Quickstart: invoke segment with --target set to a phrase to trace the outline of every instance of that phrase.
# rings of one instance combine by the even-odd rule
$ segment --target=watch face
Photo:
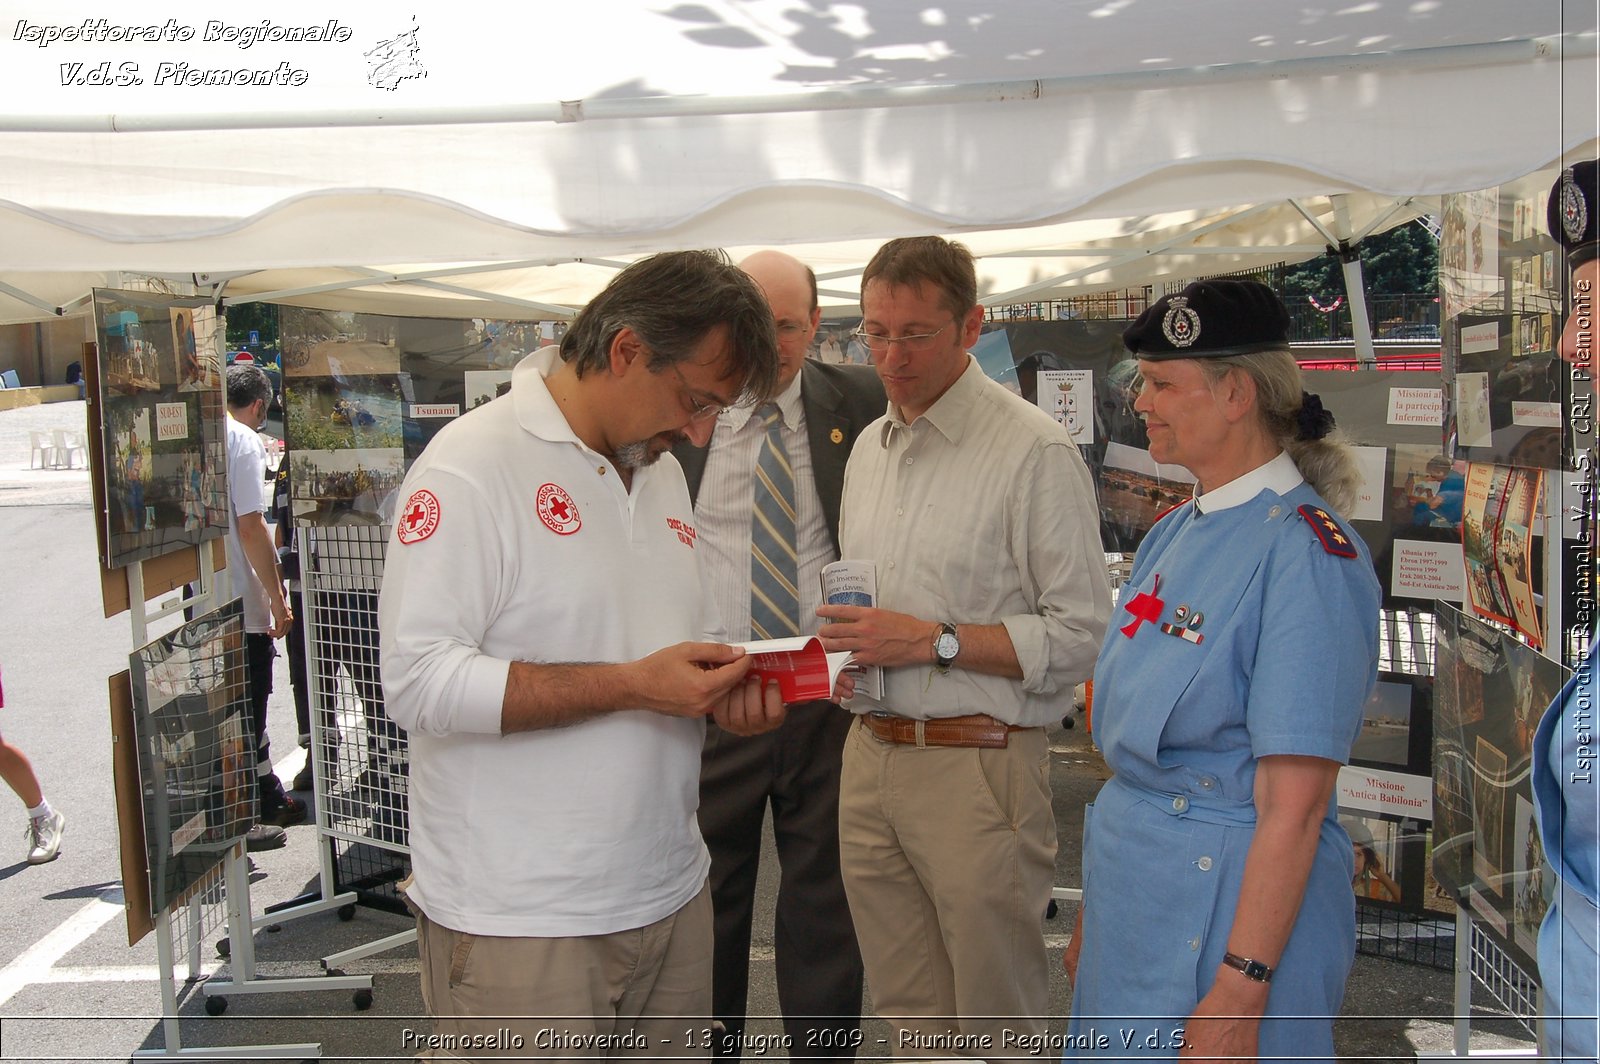
[[[938,657],[945,661],[953,660],[959,651],[959,643],[955,634],[948,632],[944,632],[938,638],[935,645],[935,651]]]

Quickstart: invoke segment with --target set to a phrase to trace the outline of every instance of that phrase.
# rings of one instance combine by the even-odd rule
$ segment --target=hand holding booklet
[[[822,599],[825,604],[870,607],[876,605],[876,564],[869,560],[842,559],[825,566],[821,571]],[[874,666],[859,666],[861,674],[857,681],[856,692],[881,700],[883,696],[883,677],[881,668]]]
[[[802,636],[782,639],[751,641],[734,644],[745,649],[752,658],[750,675],[778,682],[782,700],[785,704],[832,699],[839,673],[850,665],[850,652],[825,653],[820,638]]]

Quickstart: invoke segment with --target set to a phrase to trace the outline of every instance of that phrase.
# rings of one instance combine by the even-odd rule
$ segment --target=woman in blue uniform
[[[1113,774],[1085,818],[1083,906],[1064,961],[1075,983],[1067,1055],[1333,1058],[1332,1017],[1338,1014],[1355,947],[1352,845],[1337,819],[1333,796],[1338,768],[1347,760],[1376,674],[1379,588],[1367,550],[1337,515],[1353,503],[1361,479],[1348,445],[1329,437],[1334,420],[1303,387],[1287,341],[1288,312],[1271,290],[1253,281],[1200,281],[1150,307],[1123,335],[1143,378],[1135,409],[1145,421],[1153,460],[1185,466],[1197,478],[1196,497],[1160,518],[1141,547],[1096,665],[1095,733]]]
[[[1557,875],[1556,894],[1541,926],[1536,952],[1545,1004],[1541,1052],[1553,1060],[1595,1060],[1600,1042],[1600,1023],[1595,1016],[1600,996],[1600,906],[1600,767],[1596,758],[1597,639],[1591,630],[1588,654],[1542,718],[1533,741],[1532,786],[1544,849]],[[1600,279],[1600,164],[1590,160],[1565,171],[1551,190],[1548,220],[1552,236],[1569,249],[1572,306],[1558,349],[1562,358],[1585,371],[1581,379],[1574,370],[1575,389],[1593,396],[1596,366],[1593,325]],[[1589,534],[1594,536],[1595,455],[1591,452],[1579,468],[1589,476]]]

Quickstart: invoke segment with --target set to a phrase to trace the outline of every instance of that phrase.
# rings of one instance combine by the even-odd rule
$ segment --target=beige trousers
[[[644,927],[604,935],[564,938],[513,938],[466,934],[434,923],[416,909],[422,996],[435,1031],[405,1034],[414,1044],[402,1048],[425,1060],[664,1058],[709,1060],[711,1039],[712,904],[706,887],[674,914]]]
[[[845,745],[840,803],[841,865],[874,1006],[892,1026],[889,1049],[897,1056],[1012,1057],[1018,1050],[1002,1050],[1006,1030],[1027,1037],[1044,1035],[1048,1022],[1048,973],[1042,921],[1050,897],[1057,843],[1049,783],[1049,749],[1043,728],[1012,732],[1007,749],[902,746],[878,740],[857,720]]]

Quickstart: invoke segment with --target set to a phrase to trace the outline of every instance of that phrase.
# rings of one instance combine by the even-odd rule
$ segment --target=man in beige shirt
[[[1048,974],[1041,920],[1049,899],[1056,848],[1045,721],[1059,718],[1075,684],[1089,677],[1110,615],[1110,598],[1091,476],[1066,431],[1046,414],[989,379],[968,352],[983,327],[972,257],[962,245],[931,237],[895,240],[881,248],[863,274],[861,334],[886,389],[890,411],[859,437],[847,466],[841,516],[842,556],[876,563],[877,607],[823,606],[827,649],[852,651],[860,662],[884,666],[885,695],[881,702],[858,693],[849,707],[859,716],[845,745],[840,802],[841,864],[873,1001],[895,1028],[891,1049],[914,1057],[947,1050],[996,1059],[1017,1054],[1005,1032],[1028,1039],[1046,1033]]]

